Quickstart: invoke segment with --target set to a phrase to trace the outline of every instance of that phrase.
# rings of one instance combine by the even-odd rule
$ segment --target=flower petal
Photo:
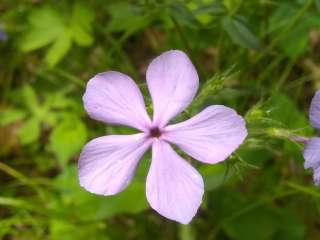
[[[303,154],[305,160],[304,167],[307,168],[311,168],[315,169],[320,167],[320,138],[318,137],[314,137],[307,141],[304,149]]]
[[[316,186],[320,186],[320,167],[316,168],[318,169],[314,169],[313,179]]]
[[[83,97],[84,106],[89,115],[94,119],[112,124],[121,124],[133,127],[143,131],[147,129],[151,122],[146,110],[143,97],[138,87],[132,79],[128,76],[119,72],[110,71],[98,74],[87,83],[86,91]]]
[[[164,130],[163,139],[171,142],[179,146],[184,151],[197,160],[208,163],[216,163],[225,160],[244,140],[247,135],[247,132],[244,119],[236,113],[233,109],[220,105],[216,105],[208,107],[198,114],[186,121],[173,125],[167,126]]]
[[[312,125],[314,128],[320,129],[320,89],[319,92],[318,90],[312,100],[309,113],[309,117]]]
[[[198,172],[186,161],[179,156],[170,146],[168,143],[160,140],[154,140],[152,151],[152,163],[147,178],[146,192],[148,201],[153,209],[167,218],[186,224],[190,222],[196,213],[201,203],[204,190],[204,186],[202,178]]]
[[[167,124],[169,120],[185,109],[193,99],[197,91],[199,82],[197,72],[189,58],[184,52],[176,50],[172,50],[163,53],[152,61],[147,70],[146,77],[149,90],[152,98],[154,111],[153,124],[162,127]]]
[[[78,164],[79,172],[80,185],[90,192],[103,195],[113,195],[121,191],[127,187],[133,176],[140,159],[151,144],[151,140],[146,139],[145,134],[139,133],[141,134],[127,135],[113,135],[101,137],[94,139],[87,144],[82,151]]]

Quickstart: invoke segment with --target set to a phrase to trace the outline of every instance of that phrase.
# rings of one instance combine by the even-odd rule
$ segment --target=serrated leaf
[[[92,23],[94,19],[94,12],[87,7],[81,4],[77,3],[76,3],[73,9],[73,13],[71,19],[71,30],[72,36],[76,43],[81,46],[88,46],[92,44],[93,42],[93,38],[91,34],[92,30]]]
[[[233,41],[234,43],[246,48],[253,49],[258,49],[260,48],[260,44],[258,39],[246,25],[237,19],[227,16],[223,18],[222,24],[224,29],[228,34]]]
[[[61,166],[65,166],[68,160],[75,154],[79,152],[85,143],[87,139],[87,131],[86,127],[82,122],[82,121],[75,116],[71,115],[66,117],[63,121],[54,128],[52,133],[50,136],[50,145],[51,149],[57,156]]]
[[[63,33],[61,33],[54,43],[49,49],[46,55],[46,60],[50,68],[56,65],[66,54],[70,49],[72,45],[72,42],[71,35],[68,29],[65,29]]]

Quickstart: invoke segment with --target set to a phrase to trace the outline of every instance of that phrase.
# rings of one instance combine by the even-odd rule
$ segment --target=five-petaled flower
[[[313,176],[315,184],[319,186],[320,184],[320,137],[313,137],[306,141],[305,149],[304,147],[303,155],[305,159],[304,167],[307,168],[312,168],[314,172]],[[320,128],[320,90],[316,92],[316,93],[312,100],[309,113],[310,122],[313,127],[319,130]]]
[[[247,134],[244,119],[232,109],[221,105],[211,105],[190,119],[180,123],[169,125],[169,121],[188,106],[197,92],[199,81],[197,73],[189,58],[183,51],[172,50],[163,53],[152,61],[147,70],[146,78],[153,105],[153,121],[149,118],[145,106],[143,97],[138,87],[130,77],[119,72],[111,71],[98,74],[89,81],[83,99],[85,108],[91,118],[107,123],[125,125],[138,129],[141,133],[129,135],[113,135],[100,137],[92,140],[84,147],[79,160],[79,171],[80,185],[92,193],[106,195],[114,195],[125,189],[133,177],[140,159],[150,146],[152,148],[152,159],[146,182],[146,193],[147,199],[152,208],[165,217],[185,224],[191,221],[200,205],[203,197],[204,185],[201,175],[185,160],[174,151],[170,144],[174,144],[192,157],[202,162],[214,164],[225,160],[244,140]]]

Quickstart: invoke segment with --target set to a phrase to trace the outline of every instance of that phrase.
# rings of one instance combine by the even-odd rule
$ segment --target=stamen
[[[152,127],[150,130],[150,136],[152,137],[159,138],[161,136],[161,132],[159,128],[157,127]]]

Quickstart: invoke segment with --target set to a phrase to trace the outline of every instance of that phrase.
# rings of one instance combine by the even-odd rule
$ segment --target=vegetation
[[[311,136],[316,134],[309,124],[308,113],[311,98],[320,86],[320,0],[222,0],[164,1],[147,0],[129,1],[104,1],[100,0],[80,1],[0,0],[0,239],[103,239],[174,239],[191,240],[200,239],[261,240],[276,239],[287,240],[318,239],[320,219],[320,190],[313,185],[312,173],[303,167],[304,160],[301,153],[303,145],[294,141],[294,135]],[[192,162],[204,177],[206,190],[204,202],[191,224],[183,225],[167,220],[150,209],[145,198],[145,179],[150,159],[150,153],[146,156],[129,188],[117,196],[103,197],[90,194],[78,186],[77,162],[80,151],[86,142],[95,137],[115,133],[128,133],[129,129],[122,127],[111,127],[90,119],[83,109],[82,98],[86,83],[96,73],[108,70],[117,70],[132,76],[143,90],[146,102],[151,106],[145,83],[145,70],[151,59],[168,49],[180,49],[188,53],[199,73],[201,86],[196,99],[177,121],[190,116],[211,104],[223,104],[236,109],[246,119],[249,135],[244,144],[224,164],[208,165]]]

